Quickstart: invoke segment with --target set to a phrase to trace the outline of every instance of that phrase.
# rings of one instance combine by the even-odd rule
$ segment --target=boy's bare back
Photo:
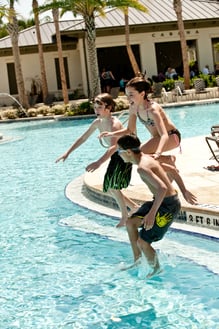
[[[155,160],[150,156],[142,153],[139,164],[138,163],[138,168],[137,170],[141,178],[145,183],[155,197],[159,189],[159,184],[165,184],[167,188],[166,192],[166,196],[172,195],[175,194],[175,190],[170,181],[166,173],[158,161]]]

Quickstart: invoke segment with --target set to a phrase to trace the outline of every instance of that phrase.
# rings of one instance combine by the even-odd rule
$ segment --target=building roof
[[[26,29],[19,32],[19,46],[23,46],[21,47],[36,45],[38,44],[35,25],[31,27]],[[55,33],[55,27],[53,22],[47,22],[40,25],[40,29],[42,42],[44,44],[49,44],[53,42],[52,38]],[[1,39],[0,40],[0,48],[11,48],[11,41],[10,36],[7,36]],[[72,20],[68,20],[70,21],[60,21],[60,31],[64,30],[70,26],[74,25],[76,21]]]
[[[173,6],[173,0],[143,0],[140,2],[148,8],[148,13],[144,13],[131,8],[129,10],[129,23],[130,27],[150,24],[154,26],[165,23],[177,22],[176,15]],[[190,0],[182,0],[183,18],[185,23],[186,21],[215,20],[219,20],[219,2],[215,2],[216,0],[206,2]],[[96,29],[100,30],[109,28],[124,27],[124,15],[122,11],[118,9],[109,9],[107,12],[105,17],[101,16],[97,16],[95,19]],[[19,32],[19,46],[21,47],[38,45],[35,26],[34,26]],[[47,22],[40,25],[42,44],[50,44],[54,42],[53,37],[55,34],[55,27],[53,22]],[[77,32],[81,31],[85,28],[83,20],[77,18],[76,20],[60,21],[60,31]],[[0,39],[0,48],[11,48],[11,41],[9,36]]]
[[[129,7],[129,25],[131,26],[147,24],[157,24],[171,22],[177,22],[176,14],[173,8],[173,0],[143,0],[140,2],[148,8],[148,13],[141,12]],[[203,2],[188,0],[183,0],[182,5],[183,17],[184,21],[199,20],[203,20],[210,19],[212,20],[219,19],[219,3],[210,2]],[[95,22],[96,28],[99,29],[113,27],[117,27],[124,26],[124,15],[121,10],[117,9],[112,9],[107,11],[107,13],[105,17],[100,16],[96,17]],[[81,30],[84,24],[75,24],[65,29],[66,30]]]

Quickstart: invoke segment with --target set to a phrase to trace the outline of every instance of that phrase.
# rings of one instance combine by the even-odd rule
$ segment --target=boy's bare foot
[[[121,269],[122,271],[130,269],[137,267],[141,264],[141,258],[142,257],[138,258],[135,262],[130,265],[125,266],[121,267]]]
[[[163,271],[162,270],[160,267],[155,267],[152,272],[148,273],[146,277],[147,279],[148,277],[148,279],[153,277],[154,275],[159,274]]]
[[[116,228],[118,228],[126,226],[126,223],[127,219],[125,219],[121,218],[120,221],[116,226]]]

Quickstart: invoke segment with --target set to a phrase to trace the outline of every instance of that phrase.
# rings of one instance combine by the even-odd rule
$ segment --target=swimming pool
[[[63,122],[49,121],[0,124],[0,131],[4,135],[22,138],[15,142],[1,145],[0,175],[1,179],[0,194],[0,211],[1,229],[0,233],[1,281],[1,303],[0,328],[45,329],[70,328],[81,329],[148,328],[217,329],[219,321],[219,264],[218,241],[194,236],[171,230],[163,241],[156,244],[164,271],[161,275],[150,280],[145,281],[145,266],[127,271],[120,271],[121,263],[131,263],[132,257],[125,230],[115,230],[115,219],[88,210],[71,203],[64,196],[65,185],[83,173],[85,165],[94,159],[92,149],[97,140],[95,136],[73,153],[64,164],[55,164],[55,159],[65,151],[70,144],[90,124],[91,120],[78,120]],[[209,131],[209,127],[217,121],[217,114],[208,104],[206,108],[184,108],[167,110],[170,116],[179,114],[179,119],[173,118],[185,138],[191,133],[206,135]],[[201,118],[204,125],[200,130],[192,129],[191,116]],[[95,157],[100,156],[104,150],[95,147]],[[145,132],[139,125],[139,131],[145,140]],[[71,228],[64,225],[65,219],[71,222]],[[199,115],[193,114],[194,109],[198,111]],[[207,112],[207,119],[203,114]]]

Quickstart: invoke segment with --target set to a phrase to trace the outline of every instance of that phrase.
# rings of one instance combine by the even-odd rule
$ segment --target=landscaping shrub
[[[45,116],[48,115],[49,111],[50,111],[50,107],[45,105],[43,105],[37,108],[37,115],[41,115]]]
[[[31,108],[27,110],[28,117],[36,117],[37,115],[37,109],[33,108]]]
[[[18,117],[17,113],[17,109],[11,109],[3,111],[2,115],[3,119],[17,119]]]

